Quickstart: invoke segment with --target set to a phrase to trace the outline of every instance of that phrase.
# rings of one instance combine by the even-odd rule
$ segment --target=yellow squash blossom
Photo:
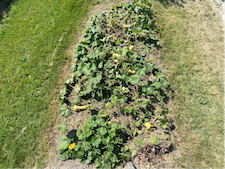
[[[155,127],[149,122],[147,122],[143,125],[147,128],[145,129],[149,129],[153,127]]]
[[[70,144],[69,149],[73,150],[72,149],[74,148],[75,144],[75,143],[71,143],[73,144]]]

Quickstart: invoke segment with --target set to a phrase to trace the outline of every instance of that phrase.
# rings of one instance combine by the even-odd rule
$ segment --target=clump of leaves
[[[124,146],[123,135],[124,130],[122,126],[120,126],[116,123],[109,123],[99,116],[95,115],[86,121],[85,126],[84,124],[83,130],[79,129],[76,133],[77,140],[78,140],[75,146],[70,146],[74,141],[74,139],[63,137],[61,139],[59,148],[62,160],[65,160],[69,158],[76,159],[81,159],[81,162],[86,164],[95,163],[97,168],[112,168],[118,165],[122,165],[124,161],[128,161],[131,157],[131,153],[128,147]]]
[[[145,141],[143,137],[140,137],[138,140],[137,138],[135,142],[137,146],[144,146],[145,145]]]
[[[150,140],[154,145],[158,145],[159,143],[159,138],[155,136],[150,136]]]

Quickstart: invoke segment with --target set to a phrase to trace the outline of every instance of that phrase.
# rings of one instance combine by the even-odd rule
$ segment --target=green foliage
[[[105,106],[106,109],[111,109],[112,108],[111,103],[106,103]]]
[[[159,143],[159,138],[155,136],[150,136],[150,140],[153,144],[158,145]]]
[[[72,110],[69,108],[67,108],[67,104],[65,102],[60,108],[60,115],[64,116],[68,116],[72,114]]]
[[[70,140],[64,136],[62,137],[61,138],[59,146],[59,151],[62,152],[69,147],[70,143]]]
[[[133,85],[135,85],[139,83],[140,81],[140,79],[138,75],[132,75],[131,77],[130,75],[129,82]]]
[[[76,98],[73,102],[74,105],[83,105],[93,101],[99,101],[105,104],[104,109],[93,108],[95,112],[98,116],[94,115],[88,119],[82,129],[78,129],[76,133],[77,140],[75,148],[71,149],[68,147],[60,151],[62,159],[70,158],[75,159],[80,159],[84,164],[95,163],[97,168],[113,168],[118,165],[122,165],[123,161],[130,160],[130,155],[129,148],[125,146],[124,139],[125,134],[129,135],[129,139],[133,139],[138,134],[137,130],[141,130],[144,124],[154,117],[154,104],[160,104],[163,111],[161,112],[157,122],[165,130],[167,121],[166,117],[168,110],[164,108],[164,100],[167,94],[170,90],[170,85],[161,71],[154,63],[149,64],[147,61],[149,60],[148,55],[152,48],[159,45],[154,28],[153,14],[150,8],[151,4],[145,1],[139,2],[131,2],[124,4],[114,6],[108,15],[104,13],[100,13],[92,17],[90,25],[85,30],[84,40],[75,47],[74,63],[71,69],[76,75],[70,80],[65,83],[65,88],[61,90],[59,98],[63,103],[59,114],[67,116],[71,113],[69,107],[67,98],[72,90],[75,90],[77,94]],[[131,124],[127,124],[124,128],[115,122],[111,122],[119,119],[111,119],[114,113],[124,116],[131,116],[135,122]],[[138,146],[143,146],[146,141],[142,138],[134,140]],[[66,133],[64,122],[59,129]]]
[[[68,131],[67,127],[65,123],[66,119],[64,119],[64,120],[60,126],[58,127],[61,132],[62,133],[66,133]]]
[[[137,116],[136,107],[137,106],[134,106],[130,108],[127,106],[123,109],[123,113],[127,114],[127,113],[135,117]]]
[[[79,105],[80,101],[78,98],[74,100],[73,103],[75,105]]]
[[[166,125],[168,121],[166,117],[164,116],[159,116],[158,118],[160,122],[159,121],[159,126],[163,127],[164,129],[167,128],[167,125]]]
[[[144,84],[141,88],[142,92],[148,95],[152,95],[153,93],[154,88],[153,87],[152,85]]]
[[[81,159],[82,163],[88,164],[92,162],[95,163],[97,168],[112,168],[118,165],[131,158],[131,154],[128,147],[123,145],[123,133],[122,126],[120,126],[116,123],[109,123],[99,116],[94,115],[86,121],[84,126],[84,130],[77,130],[76,134],[78,141],[74,148],[71,150],[69,148],[71,141],[69,138],[62,137],[60,143],[59,149],[62,159],[69,158],[77,159]]]
[[[126,85],[129,83],[132,85],[136,85],[141,81],[139,76],[144,77],[150,73],[149,68],[150,67],[142,57],[138,56],[138,53],[128,49],[126,42],[128,43],[130,38],[129,37],[133,35],[125,31],[125,35],[129,39],[120,39],[120,45],[123,44],[122,49],[121,47],[116,45],[118,42],[111,36],[106,36],[107,33],[100,30],[107,27],[109,31],[113,31],[121,26],[120,20],[124,20],[124,18],[128,18],[129,15],[131,15],[133,19],[127,22],[134,24],[129,28],[133,33],[139,37],[139,36],[136,32],[142,30],[143,33],[152,33],[153,25],[149,23],[152,18],[152,13],[150,8],[143,6],[144,2],[139,3],[135,2],[135,3],[123,5],[124,6],[120,10],[124,11],[124,15],[117,15],[119,8],[115,7],[110,12],[108,17],[103,13],[101,13],[92,18],[91,23],[85,30],[85,36],[86,40],[82,41],[75,49],[75,62],[73,66],[74,73],[75,71],[78,77],[82,77],[84,75],[88,77],[88,81],[78,94],[81,96],[89,98],[94,98],[98,100],[103,99],[109,99],[111,94],[110,89],[114,84],[120,84]],[[133,70],[137,70],[135,75],[133,75],[126,73],[129,68]],[[102,85],[100,84],[108,79],[112,79],[111,82]],[[126,12],[132,9],[137,9],[133,14],[128,13]],[[147,38],[146,43],[154,44],[154,43]],[[120,103],[125,102],[127,98],[121,98]],[[117,64],[113,63],[113,59],[117,59],[119,61]],[[94,48],[96,52],[90,53],[89,51]],[[152,93],[150,88],[148,88],[148,94]],[[107,23],[107,20],[111,20],[111,25]],[[118,68],[123,67],[123,72]],[[113,49],[113,46],[117,46],[114,50]],[[146,47],[144,51],[147,51]],[[111,52],[112,50],[115,52]]]
[[[140,137],[138,140],[137,138],[135,142],[137,146],[144,146],[145,145],[145,141],[143,137]]]

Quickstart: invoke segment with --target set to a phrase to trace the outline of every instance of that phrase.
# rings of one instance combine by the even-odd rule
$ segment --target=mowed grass
[[[87,13],[96,1],[90,0],[56,0],[52,1],[44,0],[19,0],[12,4],[9,15],[5,17],[0,25],[0,120],[0,168],[12,168],[35,167],[41,167],[45,160],[45,155],[48,150],[46,136],[46,131],[50,128],[58,113],[50,110],[49,106],[54,96],[52,94],[58,80],[58,75],[60,70],[64,64],[66,59],[65,50],[70,45],[80,26],[87,17]]]
[[[224,39],[223,22],[222,17],[216,9],[213,2],[210,0],[201,1],[197,0],[195,2],[186,0],[183,4],[180,0],[175,4],[168,0],[161,3],[157,1],[152,2],[156,17],[156,24],[159,28],[159,32],[163,41],[161,55],[165,65],[169,67],[168,76],[174,91],[174,97],[172,100],[170,109],[172,114],[175,118],[177,125],[174,135],[176,147],[181,154],[181,157],[175,157],[176,163],[182,167],[191,168],[224,168]]]

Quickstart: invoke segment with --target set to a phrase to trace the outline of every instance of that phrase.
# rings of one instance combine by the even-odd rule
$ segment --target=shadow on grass
[[[17,1],[18,0],[0,0],[0,23],[4,17],[4,15],[6,12],[7,14],[10,9],[11,5],[11,4]]]
[[[163,4],[164,7],[175,6],[173,5],[183,8],[184,7],[183,4],[186,4],[186,1],[194,1],[195,3],[195,0],[157,0],[162,4]]]

